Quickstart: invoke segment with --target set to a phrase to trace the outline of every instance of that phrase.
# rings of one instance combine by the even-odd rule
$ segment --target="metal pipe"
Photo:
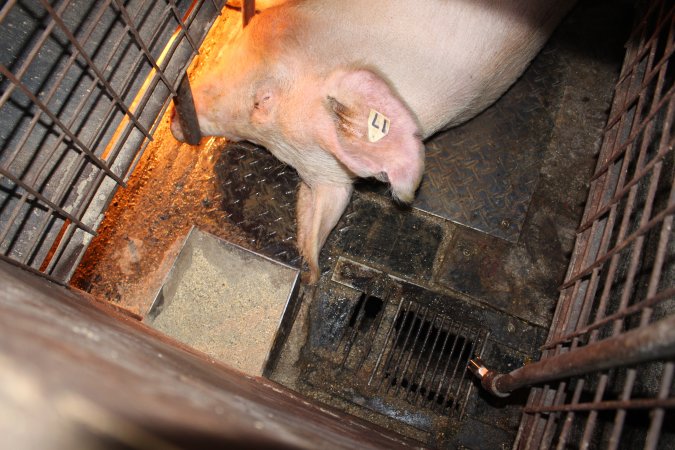
[[[201,137],[201,133],[198,121],[194,102],[187,74],[185,74],[182,79],[177,90],[177,95],[174,99],[175,110],[179,121],[185,142],[191,145],[195,145],[199,144]]]
[[[243,26],[246,27],[255,14],[255,0],[243,0],[242,2]]]
[[[658,359],[675,357],[675,314],[651,324],[599,342],[528,365],[505,374],[489,370],[479,358],[475,358],[470,361],[468,367],[481,381],[482,386],[496,396],[505,397],[512,391],[525,386],[542,383],[577,375]]]

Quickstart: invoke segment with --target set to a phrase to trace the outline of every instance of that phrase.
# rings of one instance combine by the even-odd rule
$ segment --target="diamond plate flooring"
[[[537,181],[543,154],[548,145],[554,125],[554,118],[560,106],[564,68],[554,49],[549,47],[541,53],[521,78],[494,106],[464,125],[440,134],[427,143],[426,160],[426,173],[413,206],[427,212],[511,242],[518,240]]]

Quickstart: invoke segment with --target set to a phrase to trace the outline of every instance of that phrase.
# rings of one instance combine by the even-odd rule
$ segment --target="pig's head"
[[[262,23],[264,13],[251,22],[240,38],[221,51],[218,63],[193,84],[193,93],[201,134],[227,137],[232,140],[247,140],[265,147],[279,159],[295,168],[303,180],[297,197],[298,249],[309,265],[311,283],[319,277],[318,259],[320,250],[348,204],[352,191],[352,180],[357,177],[373,177],[390,184],[393,197],[402,202],[411,202],[423,173],[424,151],[416,118],[383,77],[371,69],[334,65],[311,54],[291,37],[279,35],[281,27]],[[180,125],[174,120],[170,128],[177,139],[182,140]]]

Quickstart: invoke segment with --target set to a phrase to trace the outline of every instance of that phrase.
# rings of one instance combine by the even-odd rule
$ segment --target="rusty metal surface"
[[[647,326],[634,329],[630,331],[577,348],[573,351],[556,355],[518,369],[506,374],[501,374],[490,371],[478,374],[483,386],[494,395],[503,396],[519,388],[584,374],[662,359],[672,359],[675,355],[675,314]],[[668,401],[658,402],[653,405],[663,405],[672,404],[675,399]],[[546,406],[541,409],[530,407],[529,412],[549,410]]]
[[[31,448],[308,448],[411,448],[418,444],[343,413],[307,400],[270,381],[243,375],[173,341],[138,322],[86,301],[75,291],[69,291],[0,261],[0,325],[3,331],[0,343],[0,409],[3,419],[0,423],[0,445],[4,448],[26,449]]]
[[[584,354],[584,349],[620,341],[641,333],[647,333],[660,323],[672,322],[675,309],[675,247],[672,230],[675,207],[675,186],[673,146],[673,127],[675,123],[675,80],[673,76],[675,45],[675,6],[671,1],[645,1],[628,43],[622,72],[617,83],[612,109],[604,131],[602,147],[570,265],[540,364]],[[563,447],[573,445],[581,447],[670,448],[675,444],[672,389],[675,367],[673,355],[664,355],[663,359],[608,371],[601,369],[588,372],[583,376],[536,388],[531,391],[515,448]]]

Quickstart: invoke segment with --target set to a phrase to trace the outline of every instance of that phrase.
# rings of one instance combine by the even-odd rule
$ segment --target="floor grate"
[[[403,295],[377,296],[362,292],[353,299],[350,311],[345,315],[344,329],[335,350],[339,364],[338,378],[346,388],[360,391],[398,404],[402,401],[417,408],[424,408],[442,416],[462,419],[473,385],[468,376],[467,365],[470,358],[475,355],[482,355],[488,335],[488,331],[454,320],[446,313]]]

